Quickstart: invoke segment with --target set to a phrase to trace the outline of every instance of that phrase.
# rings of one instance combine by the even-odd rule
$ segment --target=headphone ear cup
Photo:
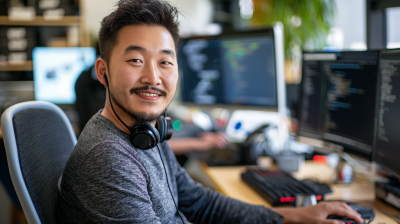
[[[172,121],[170,117],[165,117],[161,116],[157,118],[156,127],[158,131],[160,134],[160,143],[164,141],[169,140],[172,136],[173,130]]]
[[[158,132],[153,126],[146,123],[141,123],[134,125],[131,129],[131,139],[132,143],[135,147],[139,149],[146,150],[155,147],[160,141],[160,136]]]
[[[159,116],[157,119],[156,124],[155,126],[158,132],[159,132],[160,138],[160,143],[164,141],[165,139],[166,128],[166,124],[165,120],[163,116]]]
[[[165,139],[163,140],[167,140],[171,139],[173,132],[173,128],[172,119],[170,117],[166,117],[164,118],[165,124],[165,131],[164,135],[166,137],[164,137]]]

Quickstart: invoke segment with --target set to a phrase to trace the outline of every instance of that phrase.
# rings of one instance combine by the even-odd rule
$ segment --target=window
[[[337,50],[367,50],[366,39],[366,0],[335,0],[336,4],[336,15],[334,21],[333,27],[331,29],[327,39],[328,49]]]
[[[394,8],[388,8],[386,9],[387,27],[387,48],[400,48],[400,30],[398,27],[398,22],[400,19],[400,7],[396,7]]]

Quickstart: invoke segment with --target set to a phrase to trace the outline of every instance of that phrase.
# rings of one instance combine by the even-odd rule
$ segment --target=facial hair
[[[117,88],[111,87],[113,88],[108,88],[108,90],[110,94],[111,100],[120,108],[138,123],[150,123],[154,121],[160,116],[161,116],[165,108],[159,113],[139,112],[133,111],[129,106],[124,104],[124,93]],[[161,91],[157,88],[149,86],[145,86],[147,87],[134,88],[130,90],[130,94],[136,94],[135,91],[145,89],[156,89],[161,92],[162,95],[166,95],[165,91]],[[111,92],[110,89],[114,89]]]

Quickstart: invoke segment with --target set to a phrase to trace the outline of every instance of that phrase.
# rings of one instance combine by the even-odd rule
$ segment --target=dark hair
[[[170,32],[175,44],[175,49],[177,53],[179,40],[177,14],[178,16],[178,11],[175,7],[164,1],[158,0],[120,0],[116,5],[117,9],[102,20],[99,35],[100,56],[108,63],[110,59],[111,51],[116,44],[118,31],[123,27],[129,25],[159,25],[165,27]]]

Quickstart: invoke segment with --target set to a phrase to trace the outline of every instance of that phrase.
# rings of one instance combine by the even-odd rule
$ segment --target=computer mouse
[[[342,221],[346,224],[360,224],[360,223],[357,222],[353,220],[346,218],[342,219],[338,218],[333,218],[333,219]],[[364,220],[361,224],[367,224],[366,223]]]
[[[366,207],[353,204],[349,204],[349,206],[359,213],[361,216],[363,220],[363,223],[361,224],[366,224],[365,220],[367,220],[372,221],[375,217],[375,215],[372,208],[370,207]],[[347,217],[335,215],[331,215],[326,218],[328,219],[334,219],[342,221],[347,224],[356,224],[357,222]]]

